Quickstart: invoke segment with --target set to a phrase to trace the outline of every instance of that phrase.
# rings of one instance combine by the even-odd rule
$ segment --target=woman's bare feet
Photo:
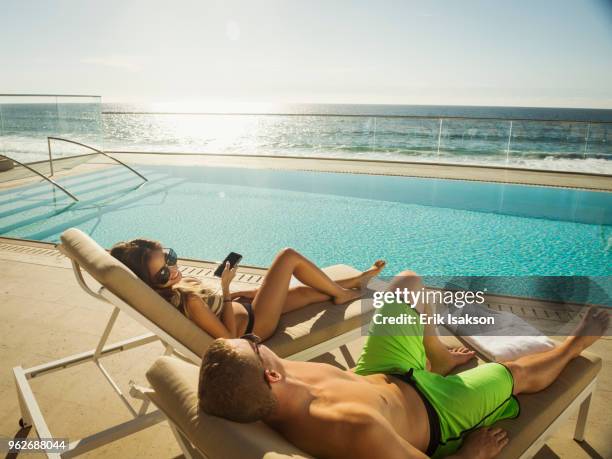
[[[353,278],[342,281],[342,286],[346,288],[343,294],[333,298],[333,302],[336,304],[343,304],[355,300],[363,295],[362,289],[365,287],[370,279],[380,274],[380,273],[387,263],[383,260],[377,260],[370,268],[364,271],[359,275]]]
[[[456,367],[466,363],[475,357],[475,352],[465,347],[449,348],[451,349],[439,347],[441,348],[432,355],[431,350],[428,355],[432,372],[442,375],[447,375]]]
[[[610,320],[610,315],[606,310],[595,307],[590,307],[582,320],[578,325],[573,334],[568,339],[572,346],[576,351],[576,355],[578,354],[590,346],[602,336],[607,331]]]
[[[351,279],[348,284],[343,284],[348,288],[364,288],[367,284],[370,279],[379,275],[386,265],[386,261],[380,259],[376,261],[371,267],[364,271],[359,275]]]

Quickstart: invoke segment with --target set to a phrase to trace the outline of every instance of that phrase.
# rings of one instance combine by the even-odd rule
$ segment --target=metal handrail
[[[12,94],[8,93],[6,94],[0,94],[0,97],[59,97],[82,98],[97,98],[101,99],[102,96],[98,95],[76,94]]]
[[[47,139],[48,143],[49,159],[51,170],[51,175],[53,175],[53,160],[51,150],[51,140],[61,141],[77,145],[86,148],[104,156],[114,161],[130,170],[141,178],[146,182],[149,180],[137,171],[128,165],[117,159],[109,155],[103,151],[88,145],[73,140],[51,136],[48,136]]]
[[[22,163],[14,159],[3,154],[2,156],[27,169],[49,182],[54,186],[61,190],[74,200],[78,202],[80,200],[69,191],[61,185],[56,182],[52,179],[39,172],[25,164]]]

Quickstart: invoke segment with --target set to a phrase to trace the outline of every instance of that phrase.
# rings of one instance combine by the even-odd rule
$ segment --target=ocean
[[[203,106],[196,110],[170,110],[153,105],[78,103],[61,103],[14,103],[14,98],[4,102],[0,96],[0,150],[24,163],[47,159],[47,135],[66,138],[111,151],[304,156],[405,161],[503,165],[550,170],[568,170],[612,174],[612,110],[544,108],[378,105],[302,104],[242,108],[239,115],[233,110],[216,110]],[[66,156],[87,152],[82,148],[53,141],[54,156]]]

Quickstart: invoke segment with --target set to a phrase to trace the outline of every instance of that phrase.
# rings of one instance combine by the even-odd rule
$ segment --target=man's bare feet
[[[428,355],[430,362],[432,372],[443,375],[447,375],[456,367],[465,363],[466,363],[475,357],[475,352],[465,347],[450,348],[452,349],[440,347],[441,348],[432,355]]]
[[[578,325],[573,334],[567,339],[578,354],[594,343],[596,341],[607,331],[610,320],[610,315],[606,310],[595,307],[590,307],[582,320]]]
[[[340,295],[333,297],[334,304],[342,304],[350,302],[362,296],[364,292],[360,289],[343,289],[343,291]]]
[[[500,428],[492,428],[484,427],[468,435],[457,455],[452,456],[453,458],[478,459],[491,459],[498,455],[507,444],[509,440],[506,432]]]

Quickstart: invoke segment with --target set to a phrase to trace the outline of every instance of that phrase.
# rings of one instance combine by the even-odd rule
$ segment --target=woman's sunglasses
[[[165,259],[165,264],[158,272],[154,277],[154,282],[159,285],[163,285],[167,283],[170,279],[171,274],[169,266],[176,266],[178,257],[175,251],[171,248],[165,248],[161,251],[163,251]]]

